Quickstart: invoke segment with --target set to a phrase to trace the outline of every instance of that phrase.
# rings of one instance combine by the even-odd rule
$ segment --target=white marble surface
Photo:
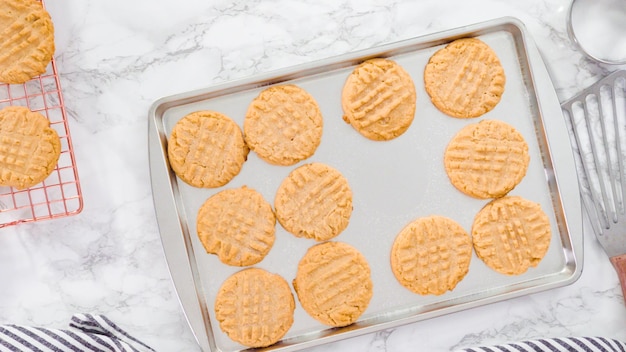
[[[103,313],[158,351],[199,351],[187,324],[170,280],[155,219],[149,176],[147,133],[147,112],[157,98],[259,73],[502,16],[515,16],[525,23],[545,59],[560,100],[564,100],[616,68],[590,62],[578,52],[566,35],[565,19],[570,0],[489,1],[333,0],[279,1],[46,0],[56,28],[56,60],[69,119],[84,200],[84,209],[79,215],[0,229],[0,322],[65,328],[73,312]],[[597,335],[626,340],[626,308],[614,269],[585,224],[585,259],[583,275],[572,285],[313,348],[314,350],[383,351],[443,351],[483,343],[489,344],[520,339],[573,335]]]

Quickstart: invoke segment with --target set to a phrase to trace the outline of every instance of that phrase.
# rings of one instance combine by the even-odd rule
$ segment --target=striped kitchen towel
[[[491,346],[486,346],[467,348],[459,351],[468,352],[547,352],[626,352],[626,343],[613,339],[598,337],[564,337],[562,338],[550,338],[524,341]]]
[[[59,329],[54,329],[13,325],[0,325],[0,352],[23,352],[27,351],[44,352],[139,352],[155,352],[155,350],[130,335],[106,317],[102,315],[82,314],[76,314],[71,318],[70,327],[78,329],[78,331]]]

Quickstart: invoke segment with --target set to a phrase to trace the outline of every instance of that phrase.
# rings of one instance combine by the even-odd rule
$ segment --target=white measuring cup
[[[617,65],[626,64],[626,0],[573,0],[569,9],[567,20],[568,33],[571,39],[583,53],[592,59],[607,64],[613,64]]]

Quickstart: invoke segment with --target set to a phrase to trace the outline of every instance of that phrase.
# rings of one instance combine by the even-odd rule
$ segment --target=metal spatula
[[[576,96],[561,104],[569,124],[572,145],[574,149],[580,187],[584,205],[596,236],[610,259],[618,274],[624,296],[626,301],[626,169],[626,70],[621,70],[613,73],[589,87]]]

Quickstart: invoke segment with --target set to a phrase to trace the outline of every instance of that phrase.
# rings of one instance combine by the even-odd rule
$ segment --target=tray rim
[[[548,183],[552,178],[559,198],[551,202],[558,202],[565,218],[565,225],[572,247],[569,253],[565,247],[566,266],[560,275],[565,278],[528,288],[519,288],[506,293],[457,304],[429,304],[430,309],[416,312],[395,320],[365,326],[353,325],[315,339],[287,344],[279,343],[268,349],[291,350],[309,347],[395,327],[466,309],[567,285],[576,281],[582,273],[582,209],[579,195],[566,195],[559,190],[562,181],[571,187],[572,179],[578,191],[578,186],[575,173],[557,172],[556,163],[565,169],[574,170],[573,153],[554,153],[546,134],[546,123],[560,130],[565,129],[561,108],[549,75],[538,50],[530,39],[523,22],[514,17],[503,17],[495,19],[412,38],[267,72],[190,91],[163,97],[155,101],[150,108],[148,121],[150,168],[154,205],[168,268],[184,313],[198,343],[203,350],[217,350],[201,293],[193,289],[199,277],[193,268],[195,261],[190,245],[183,234],[185,224],[164,214],[179,214],[183,210],[178,208],[173,200],[165,205],[159,194],[167,193],[171,196],[176,196],[176,185],[167,180],[174,175],[163,156],[166,141],[155,122],[157,118],[170,108],[212,98],[213,94],[226,95],[231,91],[257,87],[262,82],[267,85],[343,67],[342,63],[349,61],[359,62],[368,58],[390,56],[401,53],[396,51],[407,46],[421,45],[425,48],[447,43],[458,38],[488,33],[498,26],[520,33],[524,49],[523,53],[530,67],[531,83],[540,113],[539,119],[543,125],[544,137],[549,161],[555,173],[547,175]],[[555,119],[548,121],[542,115],[547,115],[544,110],[561,115],[560,123]],[[162,183],[168,184],[166,188],[160,188]],[[153,148],[161,152],[154,153]],[[567,211],[565,203],[571,211]]]

